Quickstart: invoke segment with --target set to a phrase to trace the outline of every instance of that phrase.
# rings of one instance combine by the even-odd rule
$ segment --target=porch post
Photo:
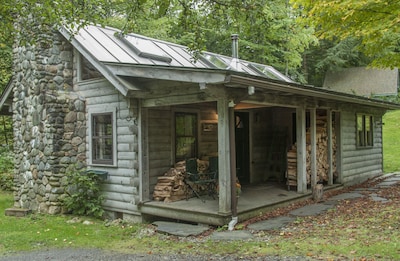
[[[327,112],[327,133],[328,137],[327,144],[327,150],[328,155],[327,155],[329,167],[328,168],[328,185],[332,185],[333,183],[333,166],[332,161],[333,157],[332,138],[333,131],[332,130],[332,110],[328,109]]]
[[[219,194],[219,213],[224,214],[231,214],[231,170],[229,134],[229,101],[225,98],[221,98],[217,100],[218,122],[218,164],[219,168],[218,172],[219,174],[218,178]]]
[[[297,193],[304,193],[307,191],[306,168],[306,116],[305,107],[296,107],[296,125],[297,159]]]
[[[311,108],[310,110],[309,108],[310,116],[310,136],[311,156],[310,160],[311,174],[311,185],[312,187],[316,185],[317,181],[317,177],[316,150],[316,108]]]
[[[149,169],[148,162],[149,164],[148,153],[148,109],[141,107],[141,103],[139,101],[139,109],[140,107],[139,116],[139,132],[138,136],[139,144],[138,154],[139,164],[140,185],[139,199],[141,202],[150,201],[150,193],[149,188],[150,184],[149,177]]]

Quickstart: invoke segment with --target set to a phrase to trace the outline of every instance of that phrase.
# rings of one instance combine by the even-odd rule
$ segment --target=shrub
[[[68,212],[73,214],[87,216],[92,216],[98,218],[102,217],[104,211],[101,205],[104,199],[103,195],[101,195],[101,178],[93,172],[89,171],[79,171],[74,168],[70,168],[67,172],[67,181],[68,183],[66,191],[67,196],[64,198],[62,200],[63,205]]]
[[[14,177],[13,173],[14,163],[13,158],[14,160],[13,154],[7,147],[3,147],[1,148],[0,149],[0,189],[8,191],[12,191],[14,186]]]

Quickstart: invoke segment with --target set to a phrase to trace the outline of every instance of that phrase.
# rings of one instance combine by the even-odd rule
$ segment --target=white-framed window
[[[90,119],[90,126],[89,133],[90,131],[89,148],[89,157],[91,165],[99,165],[116,166],[116,115],[115,111],[103,111],[101,112],[95,112],[89,113]]]
[[[362,114],[358,114],[356,115],[357,123],[357,147],[372,147],[373,145],[373,117],[372,115]]]

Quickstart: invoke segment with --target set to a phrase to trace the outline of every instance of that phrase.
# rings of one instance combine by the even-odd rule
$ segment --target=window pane
[[[373,117],[369,115],[357,114],[357,146],[364,147],[369,146],[373,146]]]
[[[358,146],[362,146],[364,145],[364,141],[363,126],[363,116],[361,115],[357,115],[357,144]]]
[[[373,145],[372,142],[372,116],[366,116],[365,118],[365,122],[366,140],[366,144],[367,146],[371,146]]]
[[[113,134],[112,117],[112,113],[106,114],[93,114],[92,117],[92,163],[110,164],[114,163],[113,162]]]
[[[175,158],[178,162],[178,160],[183,160],[189,158],[196,157],[197,151],[197,118],[196,114],[184,113],[177,113],[175,116]]]

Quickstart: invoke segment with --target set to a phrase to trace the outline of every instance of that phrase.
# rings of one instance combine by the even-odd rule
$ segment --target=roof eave
[[[227,76],[226,82],[233,84],[238,84],[246,86],[253,86],[258,88],[278,91],[285,92],[319,98],[332,100],[349,103],[367,105],[386,109],[391,110],[396,110],[400,109],[400,104],[385,101],[376,99],[371,99],[366,97],[349,94],[315,87],[280,81],[267,79],[262,79],[258,77],[248,77],[240,75],[235,74],[231,74]]]
[[[78,52],[88,60],[102,75],[120,91],[120,93],[126,96],[129,90],[138,90],[140,89],[130,83],[123,81],[117,77],[111,72],[108,69],[108,68],[92,56],[90,52],[80,44],[66,28],[62,27],[58,30],[66,39],[70,41],[70,42]]]

